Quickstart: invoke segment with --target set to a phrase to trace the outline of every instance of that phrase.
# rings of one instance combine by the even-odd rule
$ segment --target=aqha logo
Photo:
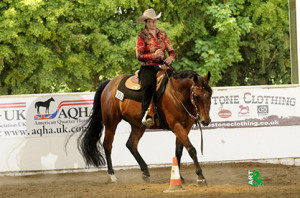
[[[232,114],[233,113],[229,110],[228,109],[224,109],[222,106],[220,110],[218,113],[219,117],[224,118],[229,118]]]

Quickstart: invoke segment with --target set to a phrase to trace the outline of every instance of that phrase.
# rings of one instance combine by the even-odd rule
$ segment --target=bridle
[[[196,122],[200,120],[201,116],[200,117],[200,112],[197,106],[195,101],[197,100],[195,98],[196,94],[194,93],[194,89],[202,89],[194,84],[191,87],[191,93],[192,95],[191,102],[193,105],[196,111],[196,116],[195,116],[191,113],[189,111],[182,102],[179,98],[179,95],[174,87],[174,86],[170,78],[166,72],[167,77],[170,82],[172,88],[175,94],[176,98],[179,102],[186,112],[190,117],[191,118],[196,121]]]
[[[200,116],[200,112],[196,104],[196,98],[195,100],[196,94],[194,93],[194,89],[202,89],[194,84],[191,86],[191,96],[192,94],[191,102],[195,108],[196,110],[196,115],[198,116],[194,117],[192,114],[193,117],[191,118],[195,120],[195,121],[199,121],[201,117]]]
[[[199,122],[200,118],[200,112],[196,104],[194,89],[202,89],[194,84],[194,82],[191,88],[191,92],[192,96],[191,102],[196,110],[196,116],[192,115],[184,105],[180,99],[179,100],[179,96],[176,90],[173,85],[171,80],[168,74],[166,69],[163,69],[166,66],[172,69],[174,73],[175,71],[176,73],[175,67],[174,69],[171,65],[167,65],[166,64],[162,65],[159,65],[161,66],[159,67],[165,71],[165,74],[170,82],[172,88],[178,101],[179,101],[181,105],[189,116],[194,120],[195,120],[196,123]],[[201,127],[200,123],[199,126]]]

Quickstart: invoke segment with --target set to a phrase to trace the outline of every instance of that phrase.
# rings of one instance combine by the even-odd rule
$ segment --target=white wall
[[[202,156],[200,150],[200,130],[192,130],[189,135],[191,141],[197,150],[199,161],[202,162],[236,160],[241,160],[291,158],[300,158],[300,152],[299,146],[300,134],[300,86],[269,86],[214,88],[211,111],[212,125],[223,124],[230,126],[244,122],[251,123],[264,121],[269,117],[268,122],[275,125],[257,127],[251,126],[240,126],[236,128],[221,127],[207,127],[203,129],[204,143],[204,155]],[[38,134],[33,132],[47,128],[62,128],[62,121],[65,128],[79,127],[77,123],[68,123],[75,121],[68,116],[79,116],[79,110],[81,107],[81,120],[87,119],[86,114],[90,112],[91,106],[90,102],[93,98],[94,93],[81,93],[75,94],[28,95],[18,96],[0,96],[0,172],[33,171],[72,169],[85,168],[83,160],[77,150],[76,141],[78,132],[71,138],[67,148],[67,155],[64,149],[67,134],[61,133]],[[139,147],[140,153],[148,164],[170,164],[175,152],[175,136],[169,131],[145,133],[140,142]],[[119,124],[114,141],[112,157],[114,166],[127,166],[138,164],[125,146],[131,127],[124,121]],[[51,115],[58,109],[58,113],[55,118],[50,119],[45,124],[39,124],[33,119],[37,113],[34,106],[37,101],[44,101],[51,97],[56,100],[51,105],[49,111]],[[3,131],[21,130],[22,126],[26,131],[25,135],[20,134],[7,136]],[[233,114],[229,117],[219,117],[223,109],[229,110]],[[186,151],[184,151],[182,162],[192,162]],[[261,105],[269,111],[261,112]],[[248,111],[242,110],[240,106],[248,107]],[[18,107],[12,107],[20,105],[16,103],[23,103]],[[45,109],[41,108],[42,115]],[[22,106],[24,102],[26,107]]]

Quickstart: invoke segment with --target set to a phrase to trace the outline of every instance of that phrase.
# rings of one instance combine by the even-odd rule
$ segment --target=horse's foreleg
[[[126,144],[127,147],[135,158],[139,165],[143,173],[143,178],[145,181],[149,181],[150,174],[149,173],[147,164],[145,162],[138,151],[138,144],[140,139],[144,133],[145,129],[131,125],[132,130],[129,138]]]
[[[176,145],[175,154],[178,161],[178,165],[180,169],[181,160],[183,149],[183,145],[177,137],[176,140]],[[182,177],[180,173],[181,178],[183,184],[184,182],[185,184],[185,181],[183,177]]]
[[[207,185],[205,177],[203,175],[202,170],[199,164],[197,157],[197,152],[193,145],[190,143],[186,148],[189,154],[193,160],[194,163],[196,168],[196,173],[198,176],[198,177],[197,181],[198,185],[203,185],[201,184]]]
[[[199,186],[203,184],[207,185],[205,178],[203,175],[202,170],[199,164],[197,157],[197,152],[193,145],[191,143],[188,137],[188,132],[181,126],[177,126],[177,127],[174,131],[175,134],[178,139],[184,146],[187,150],[189,154],[193,161],[196,168],[196,173],[198,176],[197,182]]]

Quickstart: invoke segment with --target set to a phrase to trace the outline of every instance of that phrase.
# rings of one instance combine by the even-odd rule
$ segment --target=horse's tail
[[[87,126],[81,135],[79,136],[78,141],[78,147],[87,165],[92,165],[97,167],[98,166],[105,165],[105,160],[103,150],[103,146],[100,140],[102,135],[103,128],[104,128],[102,120],[101,103],[101,95],[105,87],[109,82],[109,80],[106,80],[101,83],[98,88],[96,92],[94,97],[94,101],[92,110],[92,114],[88,120],[86,124],[87,124]]]

